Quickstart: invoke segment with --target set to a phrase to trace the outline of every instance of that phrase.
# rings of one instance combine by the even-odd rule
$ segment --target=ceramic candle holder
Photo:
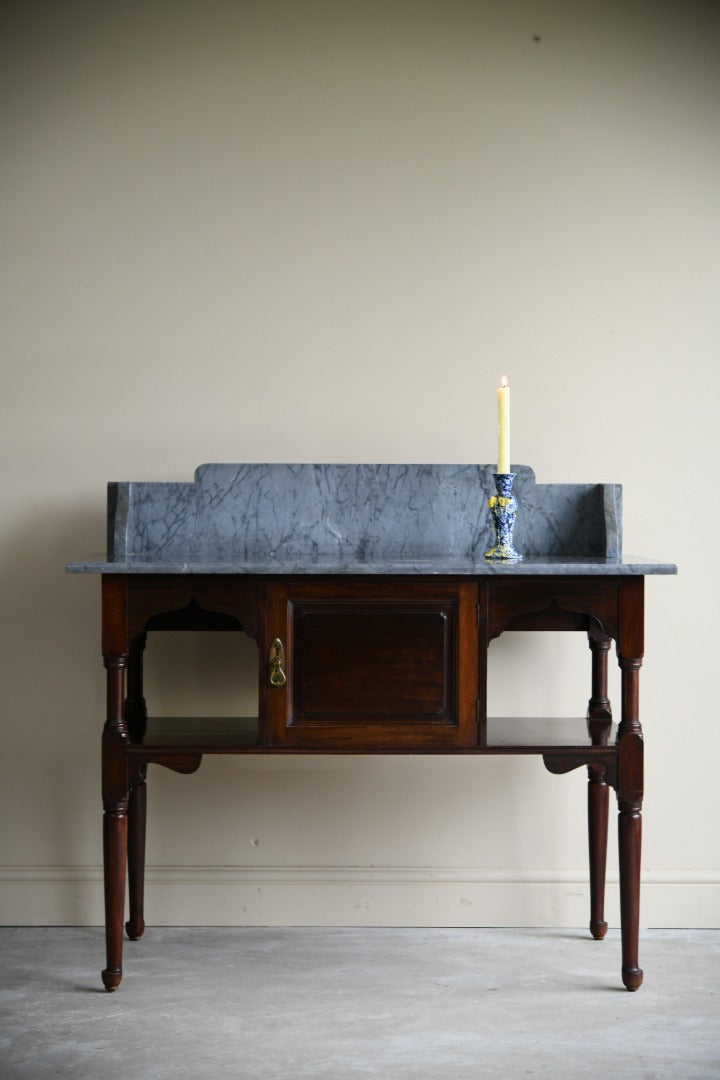
[[[514,549],[513,536],[517,507],[517,500],[512,494],[512,489],[515,477],[515,473],[494,473],[494,478],[496,494],[489,498],[488,503],[493,519],[496,536],[496,545],[484,554],[486,559],[502,561],[519,561],[523,557]]]

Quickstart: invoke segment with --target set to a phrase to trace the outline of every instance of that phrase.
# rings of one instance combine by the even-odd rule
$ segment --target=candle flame
[[[504,374],[501,378],[501,380],[500,384],[501,388],[506,388],[508,385],[507,377]]]

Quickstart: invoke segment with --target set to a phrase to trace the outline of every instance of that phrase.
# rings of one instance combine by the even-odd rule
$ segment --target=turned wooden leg
[[[607,695],[608,691],[608,656],[611,643],[611,637],[600,633],[588,632],[588,640],[592,658],[592,688],[587,712],[588,722],[592,731],[593,721],[599,721],[597,727],[602,730],[602,721],[610,722],[612,718],[611,704]]]
[[[104,810],[103,839],[107,965],[101,974],[106,990],[114,990],[119,986],[122,976],[123,925],[125,893],[125,874],[127,855],[127,812],[128,800],[127,747],[128,737],[123,715],[124,674],[128,655],[104,655],[104,661],[107,672],[107,717],[102,738],[102,791]]]
[[[619,813],[618,830],[623,983],[628,990],[635,991],[643,982],[643,973],[638,964],[638,948],[640,893],[643,780],[643,737],[638,715],[638,694],[641,659],[621,657],[623,706],[623,717],[617,733],[618,771],[617,793]]]
[[[622,977],[625,987],[631,991],[637,990],[643,981],[643,973],[639,965],[638,952],[640,896],[643,777],[644,744],[639,714],[639,676],[643,654],[644,618],[644,581],[642,577],[630,577],[622,580],[619,586],[619,631],[617,643],[617,654],[621,671],[622,713],[617,736],[617,795],[619,812],[618,833],[622,951]]]
[[[638,962],[642,818],[644,745],[639,715],[639,676],[643,654],[644,610],[643,603],[644,583],[642,578],[629,578],[622,581],[619,592],[620,629],[617,646],[622,686],[622,715],[617,738],[617,793],[619,812],[618,832],[622,947],[622,978],[627,990],[635,991],[643,982],[643,973]]]
[[[102,972],[102,979],[106,990],[113,991],[119,987],[122,977],[123,922],[125,894],[125,873],[127,838],[127,800],[116,803],[105,802],[103,837],[106,937],[107,960],[106,967]]]
[[[127,847],[128,869],[129,919],[125,925],[126,931],[130,940],[139,940],[145,930],[144,913],[144,884],[146,829],[146,765],[140,769],[137,779],[130,789],[128,807],[128,832]]]
[[[618,826],[622,949],[622,977],[625,987],[630,991],[638,990],[643,980],[643,972],[639,965],[638,957],[640,894],[642,821],[640,804],[619,800],[619,819]]]
[[[604,907],[606,872],[609,806],[609,793],[604,766],[588,766],[588,820],[590,899],[590,932],[597,941],[603,939],[607,931],[607,923],[604,918]],[[589,631],[588,636],[592,659],[592,689],[587,712],[588,728],[592,745],[607,745],[611,728],[612,713],[610,701],[607,695],[608,685],[608,656],[611,643],[611,637],[597,631]]]
[[[609,807],[609,789],[605,779],[605,771],[603,766],[588,766],[588,821],[590,896],[590,932],[595,940],[601,940],[605,937],[608,927],[604,917],[604,909]]]
[[[107,714],[102,739],[102,796],[104,809],[103,838],[107,961],[101,977],[107,990],[116,990],[122,978],[123,929],[127,851],[127,813],[129,792],[127,748],[128,732],[124,714],[125,679],[129,652],[126,630],[126,582],[122,576],[103,575],[103,657],[107,675]]]

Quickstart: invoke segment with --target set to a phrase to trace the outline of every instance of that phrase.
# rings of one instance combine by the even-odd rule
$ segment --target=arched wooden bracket
[[[188,603],[182,608],[159,613],[150,617],[145,625],[145,631],[168,630],[244,630],[243,626],[236,616],[222,611],[210,610],[200,605],[195,598],[191,597]]]
[[[504,623],[491,626],[490,638],[498,637],[506,631],[515,630],[538,631],[536,630],[583,631],[598,638],[608,637],[604,624],[595,616],[588,612],[577,611],[560,605],[555,597],[542,609],[531,611],[521,611],[509,616]]]
[[[151,753],[153,754],[143,755],[143,760],[145,764],[157,764],[165,767],[173,771],[183,774],[192,774],[198,770],[202,761],[203,754],[199,753]]]
[[[131,639],[149,630],[241,630],[257,642],[258,638],[257,598],[257,582],[247,577],[230,578],[226,575],[192,575],[159,576],[159,580],[152,580],[140,575],[128,575],[127,584],[129,605],[128,632]]]
[[[545,767],[551,773],[557,775],[565,774],[583,766],[592,766],[594,770],[602,771],[604,781],[610,786],[617,789],[617,763],[614,755],[603,759],[595,755],[584,755],[580,756],[563,754],[548,754],[542,754]]]
[[[560,584],[539,579],[520,583],[514,590],[503,583],[502,589],[488,585],[487,629],[489,641],[508,630],[584,630],[596,638],[617,638],[617,598],[609,593],[601,580],[595,587],[578,579],[568,578]]]

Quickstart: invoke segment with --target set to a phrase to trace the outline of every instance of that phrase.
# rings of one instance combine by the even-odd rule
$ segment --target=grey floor
[[[149,928],[141,942],[126,944],[124,983],[114,995],[100,988],[104,936],[99,928],[0,928],[0,1075],[4,1080],[58,1078],[235,1078],[239,1080],[389,1078],[434,1080],[499,1077],[711,1078],[720,1078],[720,931],[656,931],[643,933],[641,949],[646,984],[634,995],[620,988],[618,932],[599,944],[577,930]]]

